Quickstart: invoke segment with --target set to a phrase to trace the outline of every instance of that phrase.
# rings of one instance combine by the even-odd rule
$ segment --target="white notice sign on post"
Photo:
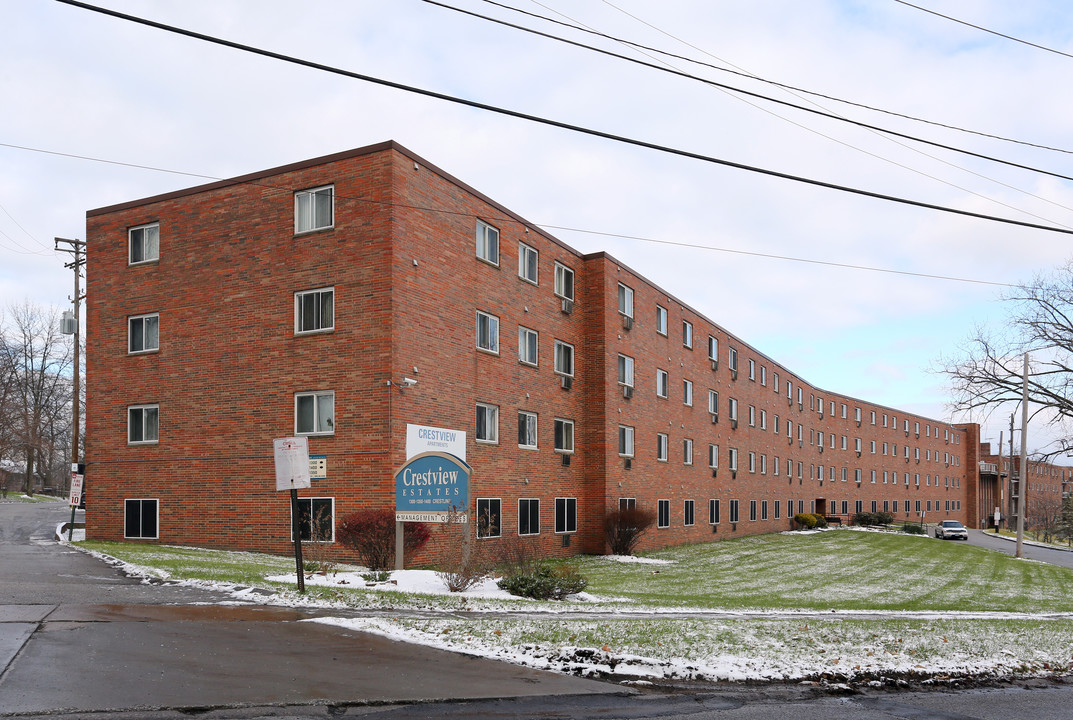
[[[311,487],[311,480],[308,447],[308,439],[304,437],[274,438],[274,449],[276,480],[276,489],[281,491]]]

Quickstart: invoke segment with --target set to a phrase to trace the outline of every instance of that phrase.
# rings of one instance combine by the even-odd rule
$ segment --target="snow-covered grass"
[[[275,591],[269,603],[341,608],[340,617],[315,619],[411,642],[497,658],[534,667],[612,677],[746,680],[845,679],[875,682],[879,678],[1003,677],[1069,673],[1073,656],[1073,571],[926,537],[838,530],[822,533],[769,535],[661,551],[645,558],[584,557],[575,560],[590,583],[589,592],[561,603],[513,599],[489,581],[464,594],[449,594],[435,572],[417,569],[392,573],[390,583],[371,583],[358,567],[306,578],[307,595],[297,594],[293,558],[118,543],[85,542],[81,546],[129,562],[128,571],[233,589],[246,601],[250,584]],[[361,613],[387,607],[392,613]]]

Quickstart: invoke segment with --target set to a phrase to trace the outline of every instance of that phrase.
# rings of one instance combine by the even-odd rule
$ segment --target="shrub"
[[[862,512],[855,515],[853,519],[854,524],[860,526],[875,526],[888,525],[892,523],[894,518],[892,514],[888,512]]]
[[[816,527],[816,516],[811,513],[797,513],[793,519],[794,521],[799,527],[807,529],[812,529]]]
[[[919,522],[905,522],[903,525],[903,532],[910,534],[919,534],[917,535],[925,534],[925,530],[923,524]]]
[[[447,534],[446,543],[446,558],[436,569],[437,576],[443,581],[449,592],[463,592],[478,584],[492,573],[492,565],[485,556],[485,543],[474,539],[470,523],[463,521],[461,512],[453,510],[448,513],[447,521],[444,527]],[[497,521],[497,518],[481,517],[478,521],[478,527],[485,529]]]
[[[553,566],[544,564],[536,566],[526,573],[502,578],[497,583],[499,587],[513,595],[541,600],[561,600],[570,595],[578,593],[587,588],[587,580],[580,575],[576,566],[566,564]]]
[[[656,513],[650,509],[636,507],[626,508],[615,507],[608,510],[605,514],[604,528],[606,541],[613,555],[631,555],[642,537],[655,522],[656,518]]]
[[[395,514],[393,510],[385,508],[374,510],[361,510],[346,515],[341,518],[336,534],[337,541],[344,546],[354,550],[362,564],[372,571],[388,570],[394,568],[395,550]],[[404,523],[404,553],[413,553],[425,545],[430,537],[430,531],[426,523]]]

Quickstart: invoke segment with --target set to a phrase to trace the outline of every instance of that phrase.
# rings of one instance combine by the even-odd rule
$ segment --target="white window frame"
[[[296,392],[294,396],[294,426],[296,435],[315,436],[327,436],[334,435],[335,429],[335,392],[331,390]],[[301,400],[312,397],[313,403],[313,430],[301,430],[299,426],[299,408]],[[321,418],[321,405],[330,398],[331,409],[330,417]],[[331,429],[321,427],[322,419]]]
[[[656,373],[656,396],[665,399],[668,397],[669,389],[669,373],[665,370],[657,368]]]
[[[498,355],[499,353],[499,317],[483,311],[476,310],[476,348],[480,351]],[[482,346],[482,338],[485,344]]]
[[[555,497],[555,534],[569,534],[577,532],[577,497]]]
[[[561,454],[573,454],[575,450],[575,425],[574,421],[562,418],[554,418],[554,451]]]
[[[335,497],[298,497],[299,513],[301,517],[301,506],[308,506],[309,510],[309,537],[302,535],[302,541],[326,544],[335,542]],[[320,502],[317,504],[322,504],[326,501],[330,508],[329,512],[331,537],[313,540],[314,514],[313,506],[315,500]],[[290,541],[294,542],[293,531],[294,525],[293,508],[292,509],[290,528]]]
[[[294,331],[296,335],[310,334],[334,331],[334,287],[324,287],[309,290],[297,291],[294,294],[295,315],[294,320]],[[304,301],[310,297],[313,301],[313,327],[306,328],[303,323],[305,316]],[[323,296],[330,293],[329,321],[325,324],[324,317],[325,312]]]
[[[294,192],[294,231],[296,235],[319,231],[334,227],[334,185],[326,185]],[[320,217],[323,208],[318,201],[326,195],[329,199],[327,210],[329,218]]]
[[[634,290],[620,281],[618,284],[618,312],[625,317],[634,318]]]
[[[143,354],[159,352],[159,313],[151,313],[149,314],[137,315],[128,317],[128,354]],[[141,348],[134,348],[135,330],[135,325],[141,325]],[[153,327],[150,333],[149,327]],[[153,345],[150,345],[150,338]]]
[[[539,335],[537,331],[523,326],[519,326],[518,339],[518,358],[520,363],[532,366],[538,366],[539,348]]]
[[[540,500],[537,498],[519,498],[518,503],[518,536],[535,536],[540,534]],[[526,519],[526,523],[528,526],[528,532],[522,532],[522,521],[523,515]],[[523,514],[523,503],[525,508]]]
[[[534,450],[538,449],[538,414],[530,411],[518,410],[518,447],[522,449],[530,449]]]
[[[656,307],[656,332],[661,335],[666,336],[668,335],[668,313],[667,309],[657,304]]]
[[[620,385],[630,387],[634,387],[634,358],[620,353],[618,356],[618,380]]]
[[[476,442],[488,444],[498,444],[498,424],[499,406],[487,403],[477,402],[475,409],[475,419],[474,434]],[[480,433],[480,416],[484,414],[485,434],[483,438]]]
[[[683,320],[682,334],[683,347],[693,350],[693,324],[687,320]]]
[[[124,520],[123,535],[124,539],[159,539],[160,515],[160,502],[158,498],[124,498],[123,513]],[[126,521],[127,513],[127,503],[138,503],[139,513],[139,531],[137,535],[128,534],[128,530]],[[140,519],[146,503],[154,505],[155,511],[155,520],[152,534],[143,534],[141,531],[143,524]]]
[[[534,285],[538,285],[539,271],[539,252],[534,248],[524,243],[519,242],[518,255],[518,274],[520,279]]]
[[[556,261],[555,266],[554,295],[572,301],[574,301],[574,271],[568,267]]]
[[[159,223],[155,222],[128,228],[128,265],[136,265],[159,261]],[[135,248],[137,244],[141,258],[135,260]]]
[[[689,380],[683,379],[683,404],[691,407],[693,404],[693,383]]]
[[[708,359],[712,361],[718,361],[718,340],[715,336],[709,335],[708,340]]]
[[[555,345],[554,372],[558,374],[570,377],[574,377],[574,346],[560,340],[555,340]]]
[[[667,433],[657,433],[656,460],[662,462],[668,462],[668,453],[669,441]]]
[[[497,267],[499,266],[499,254],[500,234],[498,229],[493,226],[478,219],[476,223],[475,240],[475,254],[478,259]]]
[[[630,458],[634,457],[635,451],[634,441],[635,439],[635,430],[633,426],[619,425],[619,433],[618,448],[620,457]]]
[[[475,506],[477,519],[476,526],[476,535],[478,539],[491,538],[498,538],[502,536],[502,527],[503,523],[501,498],[477,497]],[[482,504],[487,513],[489,520],[486,524],[481,518]],[[496,510],[493,515],[493,506]]]
[[[127,436],[129,445],[144,445],[157,444],[159,440],[159,404],[140,404],[127,407]],[[137,424],[139,438],[135,439],[134,429]]]
[[[719,445],[715,444],[709,444],[708,463],[709,468],[713,469],[718,469],[718,465]]]
[[[712,415],[718,416],[718,392],[712,389],[709,389],[708,396],[708,412]]]
[[[683,463],[690,466],[693,465],[693,440],[689,438],[685,438],[683,441]]]

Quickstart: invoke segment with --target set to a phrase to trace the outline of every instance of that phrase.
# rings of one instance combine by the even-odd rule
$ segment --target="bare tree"
[[[988,416],[1001,407],[1015,404],[1022,399],[1023,355],[1031,352],[1031,369],[1028,380],[1028,395],[1033,419],[1042,419],[1059,438],[1039,456],[1039,460],[1050,458],[1073,451],[1073,261],[1054,273],[1038,276],[1032,283],[1009,292],[1004,301],[1013,308],[1007,330],[1000,336],[979,327],[965,343],[959,356],[940,360],[940,369],[951,379],[953,392],[952,408],[955,412]]]
[[[25,302],[10,309],[6,324],[0,324],[0,398],[4,403],[5,426],[0,428],[0,456],[7,451],[12,458],[21,460],[24,466],[24,492],[32,495],[36,480],[55,483],[65,448],[69,448],[71,385],[70,374],[73,348],[60,332],[58,313]]]

